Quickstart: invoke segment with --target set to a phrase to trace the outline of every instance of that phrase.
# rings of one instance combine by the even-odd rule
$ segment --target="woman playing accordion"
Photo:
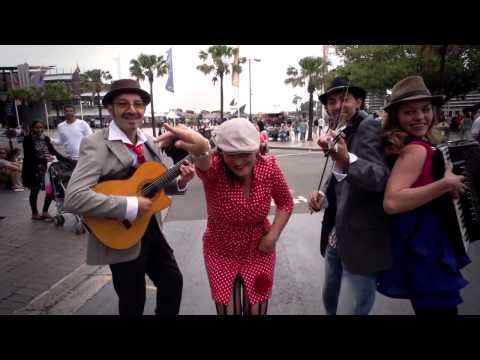
[[[384,196],[384,210],[391,215],[390,223],[393,257],[393,267],[378,277],[378,291],[386,296],[409,299],[417,315],[432,314],[439,315],[458,314],[457,306],[461,303],[460,290],[468,284],[462,276],[459,270],[470,262],[468,256],[455,250],[435,205],[435,200],[447,194],[457,197],[465,191],[464,176],[454,174],[450,163],[441,179],[435,180],[433,166],[434,154],[438,151],[432,144],[431,129],[435,122],[434,106],[441,101],[442,96],[432,96],[421,77],[417,76],[410,76],[398,82],[392,89],[391,101],[385,109],[388,115],[384,128],[384,136],[387,153],[393,166]]]

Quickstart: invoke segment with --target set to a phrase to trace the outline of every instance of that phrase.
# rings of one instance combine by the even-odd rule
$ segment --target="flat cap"
[[[260,133],[248,119],[244,118],[231,118],[233,119],[227,120],[220,125],[215,132],[215,136],[214,140],[218,148],[224,152],[229,153],[249,153],[258,151],[260,146]]]

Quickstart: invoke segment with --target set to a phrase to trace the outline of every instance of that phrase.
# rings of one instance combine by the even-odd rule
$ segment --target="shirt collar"
[[[135,145],[143,144],[143,143],[147,142],[147,139],[144,133],[139,129],[137,129],[137,144],[133,144],[123,131],[117,125],[114,120],[110,122],[109,129],[109,133],[108,140],[113,141],[122,141],[123,143]]]

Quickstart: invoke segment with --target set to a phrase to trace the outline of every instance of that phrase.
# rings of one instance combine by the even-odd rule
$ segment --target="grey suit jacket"
[[[122,179],[127,177],[133,164],[133,160],[126,146],[120,141],[108,141],[109,130],[105,129],[85,137],[81,142],[79,159],[67,187],[64,204],[64,210],[81,216],[86,215],[100,217],[106,217],[124,220],[127,204],[126,196],[109,196],[97,193],[91,189],[102,179]],[[92,265],[101,265],[125,262],[136,259],[140,255],[141,241],[127,250],[116,250],[105,246],[90,233],[88,233],[87,264]],[[156,151],[157,147],[151,137],[147,136],[150,147],[155,150],[159,158],[154,158],[145,146],[144,156],[147,161],[160,160],[164,158],[161,152]],[[167,194],[178,194],[176,181],[164,188]],[[156,219],[161,230],[162,226],[161,214],[157,212]]]
[[[378,272],[387,269],[391,266],[391,247],[388,229],[387,216],[383,208],[383,201],[384,191],[389,175],[389,170],[381,146],[381,122],[372,118],[366,118],[361,121],[357,130],[349,141],[348,151],[358,156],[358,160],[349,166],[346,179],[339,182],[331,175],[323,190],[327,195],[328,207],[325,211],[322,228],[321,249],[323,256],[328,242],[328,236],[332,228],[336,226],[337,244],[337,250],[347,270],[352,273],[365,274]]]

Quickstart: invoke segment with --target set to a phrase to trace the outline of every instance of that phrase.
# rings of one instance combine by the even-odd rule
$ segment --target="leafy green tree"
[[[354,83],[365,88],[369,92],[385,94],[386,89],[391,89],[396,82],[409,75],[421,75],[433,94],[442,94],[446,96],[445,102],[454,97],[465,94],[480,87],[480,47],[471,45],[343,45],[336,47],[337,54],[344,58],[344,64],[334,70],[338,75],[347,76]]]
[[[59,120],[59,110],[67,100],[68,101],[71,100],[72,95],[70,90],[64,83],[60,82],[50,82],[45,84],[43,88],[43,93],[38,93],[35,95],[39,96],[47,101],[50,101],[54,107],[56,111],[56,124]]]

